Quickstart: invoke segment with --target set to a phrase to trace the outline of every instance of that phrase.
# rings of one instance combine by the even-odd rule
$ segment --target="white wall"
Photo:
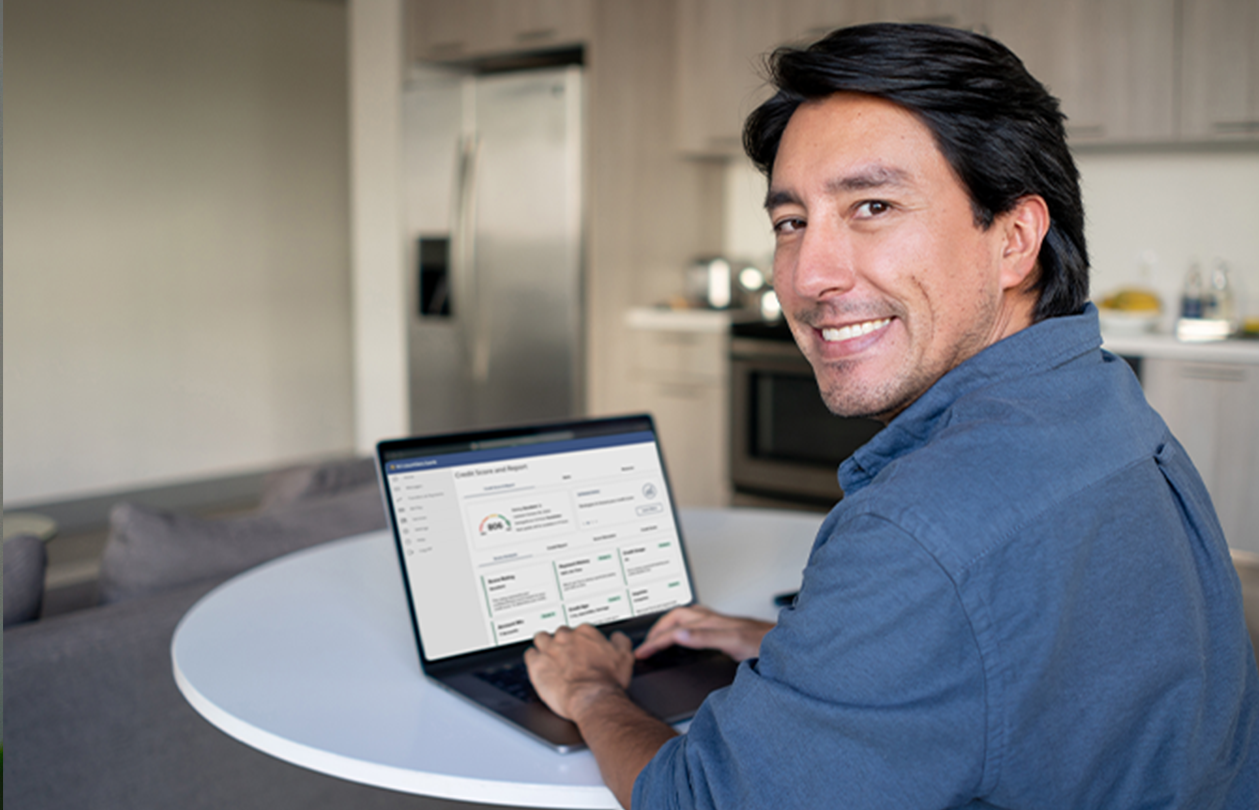
[[[1137,282],[1140,256],[1149,252],[1158,258],[1149,277],[1165,303],[1166,328],[1174,321],[1180,286],[1191,262],[1196,258],[1205,265],[1221,257],[1230,263],[1235,281],[1245,291],[1245,312],[1259,317],[1259,148],[1247,151],[1206,149],[1091,153],[1077,154],[1087,218],[1086,236],[1093,268],[1091,283],[1095,299],[1120,285]],[[726,176],[725,250],[735,256],[765,261],[772,255],[773,239],[762,207],[766,181],[745,160],[731,163]]]
[[[4,7],[4,496],[9,505],[258,469],[352,449],[352,423],[349,282],[345,10],[343,3],[286,0],[9,0]]]
[[[1245,290],[1244,311],[1259,317],[1259,147],[1246,152],[1083,154],[1076,159],[1082,175],[1094,298],[1099,298],[1120,285],[1139,281],[1139,255],[1149,251],[1157,258],[1150,280],[1164,301],[1164,328],[1172,328],[1177,312],[1179,293],[1186,272],[1195,258],[1206,266],[1219,257],[1229,262],[1235,283]]]

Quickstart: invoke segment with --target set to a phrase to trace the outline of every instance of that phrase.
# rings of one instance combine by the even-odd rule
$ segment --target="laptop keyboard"
[[[529,679],[527,669],[524,662],[510,665],[476,673],[479,678],[525,702],[532,702],[540,700]]]
[[[526,666],[523,661],[475,673],[482,680],[526,702],[532,702],[540,700],[530,681]],[[635,661],[634,676],[636,676],[679,665],[705,653],[676,646],[673,646],[660,651],[648,659]]]

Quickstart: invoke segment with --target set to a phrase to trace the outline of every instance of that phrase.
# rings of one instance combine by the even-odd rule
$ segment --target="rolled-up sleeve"
[[[973,610],[967,611],[949,574],[908,533],[880,517],[861,514],[832,527],[813,551],[796,604],[782,613],[778,626],[763,640],[760,659],[743,663],[732,686],[712,695],[696,715],[688,732],[665,745],[636,780],[633,803],[634,808],[943,807],[963,803],[990,785],[994,769],[992,698]]]

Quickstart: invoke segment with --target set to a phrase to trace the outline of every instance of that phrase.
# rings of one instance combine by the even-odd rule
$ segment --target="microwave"
[[[785,324],[734,324],[731,340],[731,438],[730,475],[736,502],[830,508],[843,496],[837,480],[837,466],[882,429],[882,424],[872,419],[833,416],[823,401],[810,365],[798,348]]]

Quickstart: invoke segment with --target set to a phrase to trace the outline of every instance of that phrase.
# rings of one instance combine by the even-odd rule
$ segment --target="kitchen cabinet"
[[[1115,142],[1168,142],[1176,137],[1177,113],[1175,104],[1177,0],[997,0],[988,5],[985,22],[987,32],[1016,52],[1032,74],[1062,101],[1070,145]]]
[[[629,408],[654,415],[676,501],[683,506],[727,506],[730,502],[728,439],[729,314],[716,311],[666,311],[635,308],[626,317],[630,337]]]
[[[814,40],[837,28],[858,24],[880,21],[927,23],[980,31],[984,17],[984,8],[982,0],[800,0],[782,4],[783,14],[782,28],[788,40],[799,41]]]
[[[458,61],[583,44],[589,36],[591,25],[590,0],[410,0],[407,7],[407,55],[409,61]]]
[[[1221,141],[1236,140],[1259,140],[1259,4],[1253,0],[1184,0],[1182,8],[1181,117],[1182,138],[1189,140]]]
[[[874,17],[871,3],[838,2],[834,0],[799,0],[783,5],[780,25],[784,41],[799,44],[811,42],[838,28],[873,21]]]
[[[778,4],[769,0],[678,0],[676,7],[677,30],[676,141],[681,151],[688,154],[733,155],[740,153],[742,123],[746,115],[769,96],[769,89],[762,74],[760,58],[783,39],[779,24],[780,12]]]
[[[740,154],[742,126],[747,114],[770,95],[763,68],[763,57],[779,44],[813,40],[838,27],[880,20],[930,23],[978,29],[982,22],[982,0],[803,0],[781,3],[770,0],[677,0],[678,31],[677,142],[684,154],[726,156]]]
[[[782,30],[788,41],[795,42],[809,42],[844,26],[886,20],[902,23],[929,23],[979,31],[983,24],[983,5],[980,0],[800,0],[796,2],[783,4]]]
[[[1142,368],[1142,381],[1149,402],[1162,416],[1195,463],[1211,496],[1228,542],[1232,547],[1259,553],[1259,406],[1259,363],[1228,363],[1146,356]]]
[[[684,154],[721,157],[738,154],[743,117],[769,94],[760,71],[761,58],[779,43],[805,43],[841,26],[880,20],[935,23],[984,32],[1007,44],[1063,103],[1070,145],[1201,143],[1207,141],[1259,141],[1259,4],[1253,0],[793,0],[788,4],[765,0],[677,0],[677,142]]]

